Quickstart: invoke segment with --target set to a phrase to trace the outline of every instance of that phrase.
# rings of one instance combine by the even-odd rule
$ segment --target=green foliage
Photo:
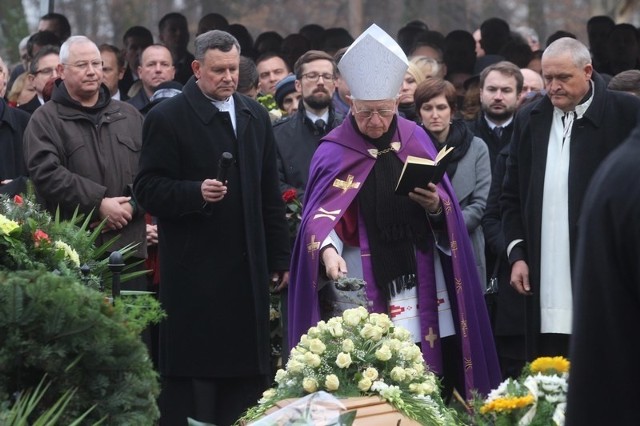
[[[163,311],[159,302],[151,293],[145,292],[123,291],[120,298],[115,305],[115,309],[121,312],[127,319],[126,326],[134,333],[139,334],[150,324],[157,324],[166,317],[166,313]]]
[[[35,419],[33,415],[45,394],[51,385],[50,381],[45,384],[46,374],[34,390],[28,390],[20,393],[15,403],[10,409],[4,410],[0,406],[0,424],[7,426],[56,426],[63,415],[67,406],[75,394],[77,389],[67,391],[50,407],[46,409]],[[76,426],[81,424],[81,423],[95,407],[91,407],[84,413],[72,422],[69,426]],[[103,421],[93,422],[93,426],[99,425]]]
[[[22,271],[12,272],[0,271],[0,401],[6,400],[17,391],[35,387],[45,372],[51,379],[51,391],[42,397],[42,407],[51,407],[60,396],[72,389],[78,389],[68,402],[60,424],[69,424],[92,407],[96,408],[87,415],[87,421],[95,422],[106,416],[106,424],[121,425],[151,425],[160,416],[155,402],[159,392],[159,384],[146,349],[133,328],[127,325],[128,319],[120,308],[114,309],[101,294],[82,285],[72,278],[41,271]]]

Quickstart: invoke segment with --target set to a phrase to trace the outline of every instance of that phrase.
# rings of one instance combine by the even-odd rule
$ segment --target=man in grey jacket
[[[108,89],[102,82],[103,77],[101,56],[96,44],[82,35],[69,38],[62,46],[60,52],[60,64],[56,67],[61,79],[56,81],[51,100],[33,113],[24,135],[24,146],[26,163],[37,193],[48,210],[54,212],[59,206],[62,218],[70,218],[77,207],[82,214],[92,215],[95,224],[106,219],[106,230],[97,242],[107,241],[115,235],[121,236],[109,249],[116,250],[132,243],[139,243],[135,251],[135,257],[141,259],[146,258],[145,229],[144,216],[131,194],[131,186],[137,170],[141,142],[143,118],[134,107],[123,102],[111,100]]]

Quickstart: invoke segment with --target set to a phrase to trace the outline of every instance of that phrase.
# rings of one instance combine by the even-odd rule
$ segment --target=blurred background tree
[[[462,29],[472,32],[487,18],[495,16],[505,19],[514,28],[525,25],[535,29],[543,42],[549,34],[561,29],[576,34],[581,41],[586,42],[586,22],[593,15],[609,15],[617,22],[626,22],[639,26],[638,0],[383,0],[326,0],[311,2],[296,0],[223,0],[46,0],[2,0],[0,19],[0,54],[9,58],[8,63],[18,62],[17,46],[21,38],[36,30],[38,18],[49,4],[54,4],[54,11],[65,14],[71,22],[73,34],[84,34],[98,43],[107,42],[121,47],[123,34],[129,26],[140,25],[150,28],[157,41],[159,20],[166,12],[177,11],[184,14],[189,22],[192,44],[199,18],[208,13],[216,12],[225,16],[230,23],[244,24],[255,38],[263,31],[274,30],[284,36],[298,31],[305,24],[316,23],[326,28],[344,27],[355,37],[373,21],[393,35],[407,22],[417,19],[426,22],[431,29],[446,33],[455,29]]]

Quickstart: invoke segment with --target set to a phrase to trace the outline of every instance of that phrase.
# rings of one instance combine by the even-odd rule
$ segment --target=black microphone
[[[225,184],[227,177],[228,170],[233,162],[233,155],[228,152],[223,152],[219,160],[218,165],[218,170],[216,179],[222,183]]]

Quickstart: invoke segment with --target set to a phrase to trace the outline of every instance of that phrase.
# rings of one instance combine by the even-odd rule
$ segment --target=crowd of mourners
[[[272,379],[268,322],[270,292],[280,293],[283,330],[282,363],[309,327],[335,313],[341,296],[331,283],[346,276],[365,278],[368,309],[387,313],[412,332],[427,362],[441,378],[448,399],[455,390],[468,399],[474,390],[486,394],[506,377],[518,377],[525,363],[541,355],[570,357],[577,384],[567,411],[571,424],[598,424],[599,414],[583,408],[601,406],[588,389],[606,379],[588,374],[611,350],[633,365],[633,356],[616,336],[632,330],[639,307],[626,323],[591,319],[586,306],[606,305],[609,293],[592,289],[600,261],[610,277],[626,269],[607,257],[618,249],[640,262],[637,248],[613,246],[590,256],[594,234],[608,240],[620,229],[583,229],[584,213],[608,198],[589,198],[588,184],[607,155],[634,137],[640,100],[640,32],[632,25],[596,15],[587,21],[587,42],[562,29],[542,41],[531,27],[512,28],[503,18],[486,18],[474,32],[459,28],[443,34],[419,19],[407,23],[392,37],[377,27],[360,35],[311,23],[290,35],[268,30],[254,37],[246,27],[214,12],[201,17],[191,46],[189,23],[182,13],[170,12],[159,20],[156,39],[143,25],[126,29],[120,46],[100,44],[74,32],[64,14],[42,15],[37,31],[20,42],[21,62],[10,64],[0,58],[0,192],[13,197],[33,185],[39,203],[69,219],[76,209],[106,223],[101,241],[119,236],[109,251],[138,244],[129,261],[148,274],[122,284],[126,289],[154,291],[169,315],[163,323],[144,332],[143,338],[162,379],[161,424],[184,424],[187,417],[222,425],[230,424],[261,395]],[[407,155],[430,158],[448,148],[445,179],[401,196],[393,192]],[[282,194],[292,189],[304,207],[298,234],[291,236]],[[617,205],[632,241],[638,241],[638,225]],[[616,279],[638,286],[638,273]],[[582,298],[586,287],[600,298]],[[610,389],[620,389],[614,373]],[[600,221],[613,226],[615,215]]]

